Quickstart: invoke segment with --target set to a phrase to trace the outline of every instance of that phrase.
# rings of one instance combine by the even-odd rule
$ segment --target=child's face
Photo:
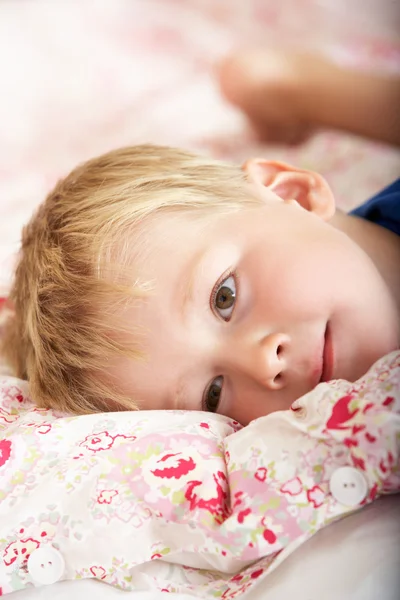
[[[123,391],[132,395],[143,409],[182,409],[215,411],[247,424],[250,420],[277,410],[288,409],[294,400],[311,390],[321,381],[340,378],[356,380],[380,357],[398,346],[399,326],[397,313],[391,296],[379,273],[364,252],[346,236],[325,221],[330,210],[315,209],[316,191],[309,206],[302,195],[300,200],[308,210],[295,203],[283,200],[267,187],[260,191],[264,204],[226,215],[214,215],[207,220],[196,220],[190,215],[161,215],[150,224],[149,245],[135,275],[154,283],[154,290],[150,296],[127,311],[126,318],[147,331],[143,340],[147,358],[144,362],[121,361],[113,370],[122,384]],[[278,192],[285,194],[281,184]],[[324,202],[332,202],[330,195]]]

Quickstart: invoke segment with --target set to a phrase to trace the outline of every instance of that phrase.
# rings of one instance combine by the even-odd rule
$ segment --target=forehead
[[[175,270],[179,264],[184,263],[204,247],[205,239],[216,226],[228,222],[230,213],[207,210],[199,211],[165,211],[151,216],[135,228],[126,241],[127,254],[126,261],[131,273],[133,272],[139,276],[155,274],[164,272],[166,266],[168,272]]]

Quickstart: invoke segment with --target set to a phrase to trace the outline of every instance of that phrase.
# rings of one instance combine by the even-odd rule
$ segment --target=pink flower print
[[[100,504],[111,504],[113,498],[118,495],[118,491],[116,490],[103,490],[99,495],[97,501]]]
[[[0,407],[0,422],[2,421],[7,424],[11,424],[19,418],[19,414],[10,414]]]
[[[4,466],[5,463],[9,460],[11,452],[11,445],[12,447],[11,441],[2,439],[0,442],[0,467]]]
[[[128,440],[135,441],[137,439],[136,436],[127,436],[123,434],[118,434],[113,438],[114,440],[114,441],[120,438],[124,440]]]
[[[103,567],[99,566],[94,566],[90,568],[90,571],[95,578],[98,579],[102,580],[106,578],[106,571]]]
[[[365,463],[364,459],[359,457],[353,456],[352,455],[352,459],[354,467],[358,468],[364,471],[366,470]]]
[[[151,471],[155,477],[171,479],[172,478],[179,479],[187,474],[196,468],[196,464],[192,457],[186,458],[176,458],[182,455],[179,453],[170,454],[165,455],[156,462],[161,465],[160,467]]]
[[[33,422],[27,424],[28,427],[32,427],[36,428],[37,432],[40,434],[44,435],[50,432],[52,428],[52,425],[48,423],[37,423]]]
[[[214,494],[216,495],[206,499],[201,491],[203,481],[190,481],[187,486],[185,497],[190,503],[190,510],[194,510],[198,508],[206,510],[215,517],[216,522],[221,523],[230,515],[228,504],[228,494],[225,488],[226,488],[227,479],[224,473],[220,471],[213,474],[213,478],[216,488]]]
[[[312,504],[314,508],[316,508],[320,507],[323,503],[325,496],[324,492],[323,491],[319,486],[315,485],[314,487],[308,490],[307,491],[307,497],[308,501]]]
[[[243,491],[239,491],[234,494],[234,500],[232,506],[233,509],[235,509],[243,503],[243,497],[244,493]]]
[[[366,426],[363,424],[364,425],[359,424],[361,425],[354,425],[352,428],[352,434],[355,435],[360,432],[365,430]]]
[[[52,428],[52,425],[48,423],[42,423],[37,429],[39,434],[45,435],[46,434],[50,432]]]
[[[221,599],[226,600],[231,600],[237,597],[242,594],[242,588],[239,588],[235,590],[230,589],[232,588],[227,588],[224,592],[221,597]]]
[[[13,403],[13,401],[17,401],[18,403],[22,403],[24,400],[24,396],[22,391],[16,386],[10,386],[9,388],[5,387],[5,393],[9,400],[10,399]]]
[[[252,579],[256,579],[262,575],[264,571],[262,568],[261,568],[254,571],[251,573],[251,577]]]
[[[3,560],[5,565],[8,566],[12,565],[17,560],[21,563],[26,563],[32,552],[40,546],[40,542],[31,538],[26,538],[28,539],[23,539],[12,542],[5,548],[3,555]]]
[[[390,371],[388,370],[386,370],[379,373],[377,378],[381,381],[385,381],[390,375]]]
[[[108,432],[104,431],[99,433],[90,435],[85,438],[83,442],[80,443],[80,445],[91,451],[95,452],[105,450],[111,448],[114,442],[114,438],[108,434]]]
[[[281,486],[280,491],[283,493],[291,495],[289,496],[294,496],[300,494],[303,490],[302,483],[299,477],[296,477],[286,482]]]
[[[252,513],[250,507],[239,512],[237,518],[238,521],[241,525],[244,521],[245,517]]]
[[[266,480],[267,474],[267,469],[264,467],[259,467],[255,473],[254,477],[258,480],[258,481],[263,482]]]
[[[358,441],[351,438],[345,438],[344,441],[344,445],[349,448],[352,447],[357,447],[358,445]]]
[[[242,585],[237,591],[238,596],[244,593],[252,586],[252,582],[250,581],[242,584]]]
[[[274,544],[277,540],[277,537],[275,533],[270,529],[265,529],[263,533],[263,536],[266,541],[270,544]]]
[[[331,415],[327,422],[326,427],[328,429],[334,429],[338,430],[345,429],[349,427],[348,423],[359,411],[359,409],[350,410],[349,406],[352,400],[353,400],[353,396],[349,395],[345,395],[337,401],[333,407]]]
[[[369,495],[369,499],[372,501],[375,499],[378,493],[378,485],[375,483],[372,488]]]
[[[386,397],[384,401],[383,402],[383,406],[389,406],[394,403],[394,397]]]

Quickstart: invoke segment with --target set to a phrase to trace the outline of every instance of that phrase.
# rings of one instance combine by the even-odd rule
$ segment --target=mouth
[[[331,329],[328,321],[326,328],[324,338],[324,344],[322,360],[322,370],[321,375],[320,382],[324,382],[329,381],[333,378],[333,347],[332,342]]]

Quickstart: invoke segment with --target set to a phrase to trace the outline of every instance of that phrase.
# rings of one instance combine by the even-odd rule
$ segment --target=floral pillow
[[[293,550],[324,526],[363,507],[382,493],[400,491],[400,351],[383,358],[357,383],[339,381],[323,384],[294,403],[291,409],[260,418],[244,428],[222,416],[194,412],[172,411],[125,412],[70,417],[34,407],[29,398],[28,383],[6,376],[0,378],[0,595],[32,586],[48,585],[57,581],[94,578],[124,590],[156,590],[191,593],[203,598],[234,598],[256,585]]]

